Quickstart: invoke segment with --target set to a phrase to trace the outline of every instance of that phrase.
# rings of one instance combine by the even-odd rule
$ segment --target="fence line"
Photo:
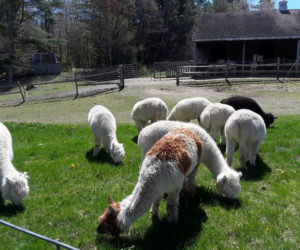
[[[45,241],[50,243],[56,245],[57,249],[59,250],[60,248],[61,247],[72,250],[78,250],[78,249],[71,246],[67,244],[59,242],[59,241],[51,239],[42,235],[38,234],[20,227],[14,225],[10,223],[4,221],[0,219],[0,224],[2,224],[6,226],[14,229],[23,233],[34,237]]]
[[[89,96],[103,93],[119,89],[119,91],[123,89],[125,84],[124,77],[128,78],[136,74],[131,70],[133,70],[134,65],[120,65],[118,66],[104,68],[94,71],[78,72],[78,70],[69,74],[59,81],[37,82],[33,83],[27,80],[8,86],[0,86],[0,106],[10,106],[19,105],[25,102],[30,102],[56,100],[67,98],[72,98],[74,99],[80,96]]]
[[[218,65],[184,65],[177,68],[176,80],[176,84],[179,85],[179,81],[180,77],[189,77],[195,79],[201,79],[208,78],[212,77],[225,78],[226,82],[230,85],[228,78],[245,77],[266,77],[264,76],[272,77],[276,77],[277,81],[281,82],[280,77],[290,75],[296,77],[300,77],[300,63],[281,63],[278,59],[277,63],[255,64],[242,64],[230,63]],[[293,67],[293,71],[291,70]]]

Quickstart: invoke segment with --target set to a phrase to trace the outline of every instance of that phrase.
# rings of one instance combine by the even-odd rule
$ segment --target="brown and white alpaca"
[[[117,235],[124,231],[138,218],[143,215],[152,204],[159,204],[160,199],[162,199],[164,194],[167,193],[167,211],[169,223],[176,224],[178,220],[178,214],[179,194],[184,187],[186,193],[193,192],[196,172],[201,158],[202,144],[199,138],[189,129],[176,129],[171,131],[154,144],[147,154],[141,166],[138,181],[132,193],[120,202],[114,202],[110,197],[108,207],[98,219],[99,225],[97,229],[98,233],[107,233],[113,235]],[[154,206],[151,210],[150,215],[152,216],[156,215],[158,211],[158,207]]]

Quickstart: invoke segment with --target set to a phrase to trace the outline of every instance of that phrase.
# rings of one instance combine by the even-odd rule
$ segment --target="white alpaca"
[[[3,200],[10,200],[14,204],[19,205],[29,192],[29,188],[27,179],[29,178],[26,172],[22,173],[16,170],[12,163],[13,155],[12,142],[12,138],[10,133],[6,126],[0,122],[0,176],[1,192]]]
[[[89,111],[88,118],[88,122],[90,126],[93,133],[95,145],[94,147],[93,156],[97,156],[100,150],[101,140],[106,151],[110,153],[111,158],[117,163],[121,162],[123,160],[125,153],[123,145],[118,142],[116,136],[116,122],[114,117],[112,113],[105,107],[101,105],[96,105]]]
[[[202,127],[206,129],[207,132],[211,134],[212,138],[217,142],[219,133],[221,134],[221,143],[225,144],[226,142],[225,136],[224,133],[224,127],[227,120],[235,111],[235,110],[232,106],[220,103],[213,103],[206,106],[206,107],[201,114],[200,119],[200,123]]]
[[[200,97],[196,97],[194,98],[190,98],[184,99],[178,102],[171,111],[167,118],[167,120],[176,121],[180,121],[189,122],[190,120],[197,119],[200,125],[200,116],[202,112],[207,105],[211,104],[211,102],[205,98]]]
[[[230,116],[225,125],[226,147],[227,162],[230,166],[232,165],[234,152],[237,143],[239,143],[239,159],[241,167],[246,167],[246,163],[249,158],[251,165],[255,165],[256,155],[259,149],[260,145],[264,139],[266,134],[266,129],[264,121],[262,117],[252,111],[246,109],[242,109],[235,112]]]
[[[227,197],[233,198],[237,196],[241,189],[240,182],[241,172],[237,172],[229,167],[226,162],[214,140],[211,137],[204,129],[195,124],[189,123],[180,122],[172,121],[160,121],[155,123],[148,126],[141,131],[138,138],[138,144],[141,148],[144,157],[146,154],[154,144],[158,140],[172,129],[182,128],[186,128],[190,129],[198,136],[202,143],[203,147],[201,159],[201,163],[207,166],[207,167],[216,179],[216,186],[219,192],[223,195]]]
[[[201,140],[189,129],[177,129],[172,131],[157,141],[148,153],[143,161],[140,171],[138,181],[132,193],[120,202],[115,203],[110,197],[109,201],[110,205],[98,219],[100,223],[97,229],[98,233],[108,233],[113,235],[117,235],[126,230],[138,218],[145,213],[150,206],[160,200],[167,193],[167,207],[168,219],[171,224],[176,224],[178,220],[178,213],[179,193],[184,187],[185,178],[190,181],[192,186],[200,160],[202,148]],[[152,207],[150,214],[152,216],[158,215],[158,207]]]
[[[148,121],[152,121],[150,122],[153,123],[159,120],[165,120],[168,112],[168,110],[167,106],[164,101],[163,101],[159,98],[148,98],[141,101],[137,102],[134,106],[132,110],[131,116],[134,121],[139,132],[143,129],[142,128],[146,126]]]

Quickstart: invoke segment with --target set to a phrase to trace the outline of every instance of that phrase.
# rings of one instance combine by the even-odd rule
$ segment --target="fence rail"
[[[0,106],[14,106],[19,105],[25,102],[31,102],[60,100],[67,98],[74,98],[87,96],[91,96],[116,90],[122,90],[125,85],[125,78],[135,77],[135,65],[120,65],[118,66],[101,68],[97,70],[86,70],[88,69],[80,70],[76,69],[72,72],[66,75],[60,81],[36,82],[32,82],[28,79],[9,85],[1,82],[0,89]]]
[[[56,245],[56,248],[59,250],[61,246],[62,247],[66,249],[75,250],[77,250],[78,249],[67,244],[60,242],[56,240],[51,239],[39,234],[33,232],[20,227],[14,225],[10,223],[4,221],[0,219],[0,224],[1,224],[8,227],[12,228],[18,231],[23,233],[34,237],[45,241],[52,244]]]
[[[275,77],[279,81],[283,81],[287,77],[300,77],[300,63],[281,63],[278,59],[278,63],[254,64],[233,64],[231,63],[219,65],[188,65],[178,66],[177,71],[176,84],[179,85],[179,81],[180,77],[189,77],[195,79],[220,78],[225,78],[226,82],[230,84],[227,78],[248,77]]]

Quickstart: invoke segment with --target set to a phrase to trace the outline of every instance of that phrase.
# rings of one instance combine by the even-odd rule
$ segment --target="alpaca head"
[[[22,200],[26,197],[29,192],[29,188],[27,179],[29,178],[26,171],[23,173],[18,173],[17,175],[11,176],[5,176],[3,177],[1,190],[2,190],[2,196],[4,200],[10,200],[13,204],[17,205],[21,204]]]
[[[217,190],[223,195],[229,198],[235,198],[239,193],[241,189],[240,180],[240,176],[241,178],[242,174],[241,172],[231,171],[227,171],[229,172],[222,173],[217,176],[216,183]]]
[[[273,123],[276,118],[277,120],[277,117],[273,117],[275,116],[271,113],[267,113],[266,115],[265,113],[264,120],[267,128]]]
[[[98,220],[99,224],[97,228],[97,232],[101,234],[105,233],[108,234],[115,236],[118,236],[121,232],[117,225],[116,218],[120,211],[120,202],[114,202],[112,198],[108,198],[109,205],[101,216],[98,217]]]
[[[113,141],[111,145],[110,155],[113,160],[117,163],[123,162],[122,161],[125,155],[125,151],[123,146],[124,145],[117,142],[118,141]]]

